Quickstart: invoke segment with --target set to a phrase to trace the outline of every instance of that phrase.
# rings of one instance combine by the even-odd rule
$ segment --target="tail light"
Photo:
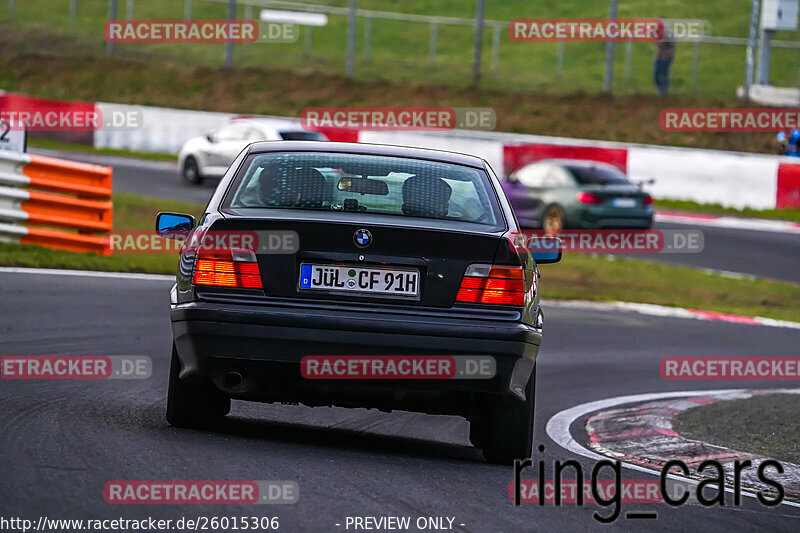
[[[590,204],[594,205],[601,204],[603,201],[601,197],[591,193],[583,192],[578,192],[576,196],[579,203],[584,204]]]
[[[475,265],[468,266],[457,295],[457,302],[521,306],[525,305],[526,297],[526,288],[525,273],[522,267],[483,265]]]
[[[646,206],[652,205],[653,203],[653,199],[651,195],[648,194],[644,196],[643,200],[643,204]]]
[[[197,285],[218,286],[222,287],[262,289],[261,276],[254,252],[250,250],[220,249],[206,250],[200,249],[195,264],[193,276],[193,283]]]

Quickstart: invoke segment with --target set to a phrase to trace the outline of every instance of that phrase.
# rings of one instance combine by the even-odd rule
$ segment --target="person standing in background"
[[[659,17],[663,25],[663,36],[661,40],[656,43],[656,48],[653,69],[654,83],[662,96],[666,96],[669,85],[669,73],[674,57],[676,48],[673,36],[673,32],[663,17]]]
[[[787,135],[782,131],[778,133],[777,137],[778,149],[777,151],[779,155],[783,155],[789,157],[795,157],[800,158],[800,128],[795,128],[790,131],[789,135]]]

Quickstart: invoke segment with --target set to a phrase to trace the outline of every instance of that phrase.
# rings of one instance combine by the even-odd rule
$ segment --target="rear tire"
[[[185,159],[181,173],[184,180],[187,184],[198,185],[203,179],[200,173],[197,161],[193,156],[189,156]]]
[[[515,400],[510,404],[504,404],[487,410],[485,414],[476,426],[475,440],[481,443],[484,457],[488,462],[507,465],[512,464],[515,459],[523,459],[530,458],[532,454],[533,441],[535,390],[535,368],[525,389],[526,397],[524,402]],[[472,427],[470,439],[473,440]]]
[[[175,345],[173,345],[170,367],[166,417],[169,424],[175,427],[188,428],[205,428],[222,419],[230,410],[231,399],[217,390],[209,381],[197,384],[184,381],[179,378],[181,363]]]

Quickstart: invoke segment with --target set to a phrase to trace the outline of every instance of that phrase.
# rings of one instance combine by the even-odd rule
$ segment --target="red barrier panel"
[[[70,115],[86,117],[93,116],[95,112],[95,103],[90,103],[56,100],[9,93],[0,94],[0,112],[32,113],[50,111],[54,111]],[[40,128],[29,128],[29,138],[37,138],[69,143],[78,143],[93,146],[94,142],[94,128],[90,127],[80,128],[65,128],[60,126],[50,131],[44,131]]]
[[[776,202],[777,209],[800,208],[800,164],[780,163],[778,168]]]
[[[570,159],[591,160],[609,163],[617,167],[624,172],[627,172],[627,148],[610,148],[587,146],[554,145],[546,144],[519,144],[517,145],[505,145],[503,158],[505,175],[509,175],[513,171],[527,164],[544,159]]]

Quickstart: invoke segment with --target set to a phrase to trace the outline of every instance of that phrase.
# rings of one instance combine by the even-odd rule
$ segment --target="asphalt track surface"
[[[699,226],[704,235],[704,250],[699,253],[629,254],[628,257],[661,263],[730,272],[796,283],[800,283],[800,234],[790,234]],[[195,186],[184,184],[177,173],[177,163],[142,160],[120,157],[32,148],[33,153],[111,166],[114,170],[113,178],[114,190],[167,199],[177,199],[206,204],[213,192],[217,182],[209,181]],[[670,223],[656,223],[656,229],[686,229],[692,226]]]
[[[460,418],[395,412],[234,403],[232,414],[218,432],[169,428],[164,417],[171,336],[168,317],[169,281],[86,277],[0,272],[0,355],[147,355],[153,359],[153,377],[143,380],[75,381],[0,380],[0,516],[36,519],[42,515],[52,518],[195,518],[199,516],[279,516],[282,531],[343,531],[346,516],[454,516],[457,531],[585,531],[602,529],[591,516],[596,507],[512,505],[507,493],[512,477],[512,468],[487,464],[468,442],[468,424]],[[744,356],[749,355],[796,356],[800,335],[794,330],[551,307],[546,310],[545,338],[538,361],[535,442],[546,446],[540,456],[552,473],[552,460],[576,459],[590,472],[593,462],[564,450],[546,436],[545,422],[557,412],[586,402],[624,395],[663,391],[749,387],[752,383],[663,381],[659,374],[659,359],[665,356]],[[110,480],[269,480],[294,480],[300,485],[300,502],[290,505],[108,505],[103,498],[103,485]],[[656,520],[620,520],[602,528],[613,531],[796,531],[800,520],[800,507],[765,508],[749,497],[741,507],[707,508],[692,504],[674,509],[662,504],[623,504],[622,511],[657,511]],[[571,427],[573,436],[585,444],[586,436],[579,421]],[[623,479],[654,477],[623,469]],[[780,388],[790,383],[773,381],[755,385]]]

